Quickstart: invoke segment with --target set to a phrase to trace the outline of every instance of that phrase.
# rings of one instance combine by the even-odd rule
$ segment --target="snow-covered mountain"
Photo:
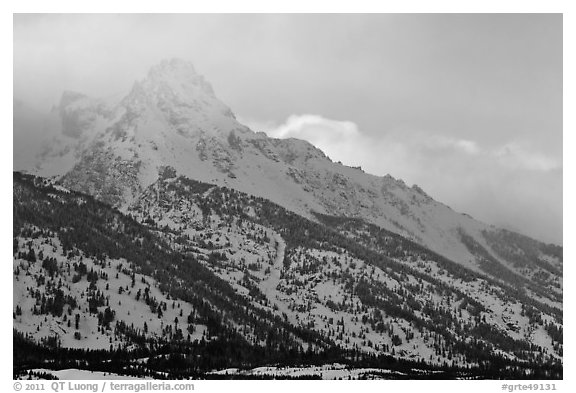
[[[327,156],[308,142],[295,139],[275,139],[251,130],[238,122],[230,109],[216,97],[211,86],[188,62],[173,59],[163,61],[151,69],[145,79],[135,83],[129,93],[118,102],[106,102],[70,92],[64,93],[60,104],[53,112],[61,129],[60,135],[38,160],[32,172],[41,176],[56,177],[67,187],[93,195],[106,202],[124,209],[137,200],[142,191],[157,180],[160,168],[168,166],[189,178],[231,188],[268,199],[304,217],[315,219],[314,213],[360,218],[413,240],[473,270],[484,270],[478,247],[491,258],[517,272],[514,261],[496,250],[493,243],[501,236],[502,231],[455,211],[430,197],[416,185],[411,187],[389,175],[381,177],[368,174],[359,169],[332,162]],[[544,246],[532,242],[537,259],[553,258],[561,269],[561,260],[548,254]]]
[[[332,161],[306,140],[270,138],[239,123],[230,109],[216,97],[210,84],[188,63],[177,59],[160,62],[120,100],[99,99],[68,91],[48,115],[31,114],[21,103],[14,111],[15,130],[41,127],[56,137],[42,149],[28,171],[43,177],[14,173],[14,300],[15,362],[30,370],[43,369],[47,361],[66,368],[149,376],[268,376],[283,375],[385,377],[442,373],[451,378],[459,376],[562,377],[563,248],[482,223],[431,198],[416,185],[411,187],[389,175],[380,177]],[[96,350],[87,361],[84,349]]]
[[[317,214],[315,223],[262,198],[179,176],[168,166],[128,210],[128,216],[88,195],[67,190],[52,180],[14,173],[13,321],[15,377],[20,377],[31,370],[78,369],[146,377],[193,378],[246,377],[399,378],[561,378],[563,349],[562,296],[557,286],[562,277],[551,264],[539,263],[545,271],[528,279],[508,272],[501,280],[467,269],[407,239],[361,220]],[[488,257],[482,263],[495,270],[494,261]],[[507,245],[521,241],[508,233]]]

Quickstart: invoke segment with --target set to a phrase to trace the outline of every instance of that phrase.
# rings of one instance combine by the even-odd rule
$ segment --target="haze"
[[[256,131],[264,131],[275,137],[295,137],[310,140],[336,161],[359,166],[376,175],[390,174],[411,184],[416,183],[437,200],[486,222],[503,226],[549,242],[562,243],[562,16],[558,14],[444,14],[265,15],[67,15],[14,15],[14,97],[27,111],[48,112],[59,100],[63,90],[75,90],[95,97],[121,96],[155,64],[166,57],[178,57],[193,61],[197,70],[211,82],[219,98],[231,107],[239,119]],[[32,120],[23,126],[14,125],[14,169],[26,169],[27,158],[38,150],[43,128]]]

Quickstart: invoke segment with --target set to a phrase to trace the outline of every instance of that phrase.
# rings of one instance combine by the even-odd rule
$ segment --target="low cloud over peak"
[[[549,242],[562,243],[562,162],[558,159],[539,152],[523,141],[510,141],[500,146],[484,146],[473,140],[418,130],[403,129],[372,135],[364,134],[354,122],[330,119],[316,114],[290,115],[282,124],[251,119],[239,119],[256,131],[263,131],[274,138],[297,138],[306,140],[322,150],[333,160],[352,166],[362,166],[367,172],[381,176],[389,173],[404,180],[410,184],[416,183],[437,199],[460,211],[468,213],[486,222],[510,228],[521,228],[524,233]]]

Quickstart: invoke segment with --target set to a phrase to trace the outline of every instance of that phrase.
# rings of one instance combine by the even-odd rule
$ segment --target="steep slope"
[[[288,324],[273,314],[254,305],[244,296],[235,292],[229,283],[217,277],[196,258],[179,253],[152,231],[89,196],[69,191],[42,179],[14,173],[14,363],[16,368],[51,365],[60,368],[69,367],[143,375],[181,377],[181,373],[188,375],[202,374],[217,367],[256,365],[281,361],[299,361],[304,350],[308,350],[311,357],[318,356],[334,343],[312,331]]]
[[[348,375],[394,378],[398,370],[406,377],[522,377],[559,378],[562,372],[562,301],[549,288],[550,283],[520,278],[517,282],[500,281],[461,266],[411,241],[362,220],[320,215],[312,222],[265,199],[179,176],[173,168],[161,168],[160,177],[142,193],[125,215],[87,195],[71,192],[46,180],[16,173],[14,177],[14,294],[15,362],[19,367],[46,368],[46,360],[58,368],[77,368],[156,376],[165,371],[171,376],[222,376],[221,369],[238,376],[246,375],[242,370],[266,366],[270,376],[277,374],[273,366],[290,366],[296,375],[314,375],[320,371],[312,365],[323,364],[321,375],[346,376],[341,366],[332,363],[347,364]],[[86,349],[99,349],[88,357]],[[260,368],[247,375],[260,375]]]
[[[293,139],[279,140],[252,131],[238,122],[229,108],[217,99],[210,85],[186,62],[176,59],[164,61],[152,68],[145,79],[135,83],[130,93],[117,104],[107,104],[79,95],[66,94],[59,106],[62,129],[62,137],[55,148],[41,159],[36,173],[46,176],[57,176],[66,187],[90,194],[125,211],[156,178],[162,167],[169,166],[188,178],[228,187],[270,200],[306,218],[316,219],[315,213],[355,218],[360,218],[410,239],[468,268],[498,276],[503,268],[529,278],[535,275],[543,277],[550,272],[549,265],[561,270],[561,255],[551,246],[543,245],[528,238],[510,245],[504,232],[456,212],[431,198],[417,186],[410,187],[390,176],[380,177],[330,161],[322,152],[307,142]]]
[[[144,193],[142,199],[129,211],[137,218],[172,228],[182,235],[185,249],[196,250],[200,243],[220,256],[207,265],[224,279],[235,284],[236,290],[250,292],[252,297],[284,316],[291,323],[316,329],[332,338],[329,320],[333,319],[335,340],[340,346],[378,352],[395,347],[395,352],[407,357],[431,361],[434,344],[421,339],[427,335],[441,334],[446,352],[457,352],[458,342],[473,337],[484,339],[486,334],[491,335],[505,353],[513,351],[537,343],[542,346],[541,336],[545,325],[562,322],[562,296],[555,286],[561,279],[561,272],[550,273],[549,280],[532,279],[510,272],[495,279],[465,268],[409,240],[361,220],[324,216],[317,217],[320,224],[301,218],[267,201],[229,190],[200,184],[177,176],[172,169],[166,169],[159,180]],[[271,249],[267,257],[242,253],[243,249],[259,249],[244,241],[233,241],[236,234],[244,232],[250,227],[259,234],[260,242]],[[359,317],[363,313],[371,322],[373,332],[368,340]],[[560,355],[549,341],[544,352]],[[382,326],[375,322],[370,315],[380,315]],[[454,360],[439,356],[435,362]],[[413,336],[418,331],[421,338]]]

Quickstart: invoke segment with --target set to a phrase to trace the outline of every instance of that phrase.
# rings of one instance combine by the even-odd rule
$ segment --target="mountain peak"
[[[187,60],[179,58],[168,58],[162,60],[156,65],[151,68],[156,69],[167,71],[168,70],[184,70],[188,72],[196,73],[193,63]]]
[[[203,76],[197,73],[192,63],[188,61],[176,58],[162,60],[159,64],[152,67],[148,73],[146,81],[151,85],[166,87],[177,90],[181,89],[190,92],[194,91],[201,92],[214,98],[214,92],[212,86],[207,82]]]
[[[135,83],[131,91],[123,100],[123,105],[129,107],[131,112],[145,112],[152,108],[164,114],[164,119],[183,134],[191,134],[195,130],[201,129],[208,130],[212,129],[229,130],[238,126],[231,110],[215,96],[212,86],[207,82],[203,76],[197,73],[192,63],[179,59],[169,59],[162,61],[151,68],[146,78]]]
[[[164,79],[168,77],[173,77],[177,79],[184,79],[195,78],[200,76],[191,62],[177,58],[173,58],[171,59],[164,59],[159,63],[151,67],[148,73],[148,79]]]

